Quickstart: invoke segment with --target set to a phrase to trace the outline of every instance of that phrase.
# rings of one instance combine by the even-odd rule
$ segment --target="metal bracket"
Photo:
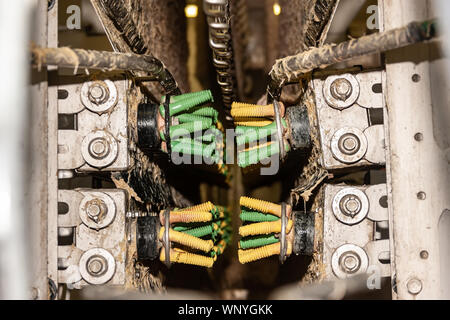
[[[127,120],[128,116],[126,96],[127,82],[123,77],[92,81],[85,77],[77,76],[59,76],[57,80],[58,86],[58,92],[62,92],[58,98],[58,113],[74,115],[74,128],[69,130],[58,130],[58,169],[64,170],[91,171],[106,170],[113,171],[125,170],[129,167],[130,159],[128,148],[128,125]]]
[[[164,229],[163,242],[165,253],[165,265],[169,268],[171,267],[170,256],[170,239],[169,235],[170,223],[170,209],[166,209],[164,212]]]
[[[322,152],[322,157],[321,161],[324,168],[330,171],[344,168],[380,165],[385,163],[384,129],[383,125],[371,125],[369,109],[384,109],[382,94],[377,88],[381,88],[381,71],[370,71],[359,73],[354,75],[349,73],[338,75],[333,75],[326,78],[315,78],[312,82],[316,99],[316,106]]]
[[[284,146],[283,133],[282,129],[283,129],[281,121],[280,108],[279,102],[276,100],[274,100],[273,103],[275,118],[277,130],[277,138],[279,146],[280,152],[280,158],[281,160],[285,159],[286,155],[286,152]]]
[[[286,250],[287,252],[286,244],[287,246],[286,239],[286,227],[287,223],[286,210],[286,203],[282,202],[284,203],[281,203],[281,223],[280,244],[280,251],[279,260],[282,265],[285,262],[286,258]]]

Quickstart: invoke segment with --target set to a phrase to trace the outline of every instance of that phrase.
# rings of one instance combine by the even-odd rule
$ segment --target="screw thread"
[[[279,219],[278,221],[264,222],[255,223],[239,227],[239,234],[243,237],[253,235],[257,235],[275,233],[280,233],[281,231],[281,222]],[[290,232],[291,229],[293,224],[292,220],[289,219],[286,228],[286,233]]]
[[[210,221],[214,218],[211,212],[193,211],[182,211],[184,212],[176,211],[171,211],[170,214],[170,223],[182,223],[201,222],[205,222]],[[160,214],[160,219],[163,225],[164,223],[164,212],[163,210]]]
[[[214,260],[213,258],[204,256],[183,251],[179,250],[170,250],[170,261],[175,263],[179,263],[199,266],[203,267],[207,267],[209,268],[213,266]],[[164,250],[161,250],[160,255],[160,261],[165,262],[165,254]]]
[[[281,205],[280,205],[270,202],[249,197],[242,196],[240,199],[240,206],[242,206],[259,211],[263,213],[268,213],[281,217]]]
[[[240,249],[245,249],[259,247],[279,242],[279,239],[275,237],[276,236],[272,234],[270,235],[263,235],[250,238],[248,238],[240,240],[239,245]]]
[[[200,105],[207,102],[211,102],[213,100],[211,92],[208,90],[204,91],[206,92],[199,92],[199,94],[195,96],[194,96],[171,103],[169,105],[170,116],[173,116],[182,112],[190,109],[195,106]],[[160,112],[163,117],[164,115],[164,106],[160,104]]]
[[[262,247],[253,249],[243,250],[242,249],[238,250],[238,257],[241,264],[243,264],[254,261],[258,260],[274,255],[280,254],[280,246],[277,242],[273,244],[267,245]],[[287,244],[287,250],[286,255],[290,255],[292,252],[292,245],[289,241]]]
[[[252,127],[263,127],[269,125],[274,121],[270,120],[250,120],[256,118],[243,119],[239,118],[240,121],[236,121],[235,124],[235,125],[239,126]]]
[[[240,145],[248,143],[259,140],[265,137],[268,137],[276,133],[277,127],[275,122],[263,127],[253,127],[237,126],[235,130],[237,135],[236,140],[237,145]]]
[[[211,211],[213,210],[215,206],[209,201],[207,202],[193,206],[181,209],[178,211]]]
[[[192,111],[191,114],[196,115],[208,117],[213,118],[216,122],[218,118],[218,111],[215,109],[211,107],[203,107]]]
[[[249,211],[241,210],[240,218],[242,221],[259,222],[271,221],[275,221],[279,219],[278,217],[271,214],[266,214],[258,212],[253,212]]]
[[[170,103],[174,103],[179,102],[185,99],[191,98],[203,95],[208,93],[210,91],[208,90],[204,90],[202,91],[196,92],[192,92],[170,97]],[[166,96],[164,94],[161,98],[161,103],[162,105],[165,101]]]
[[[195,155],[210,158],[214,160],[214,154],[216,150],[216,144],[214,143],[207,145],[202,144],[202,143],[191,140],[183,140],[179,141],[172,141],[172,152],[179,152],[185,154]]]
[[[200,238],[204,236],[212,234],[215,229],[214,226],[217,225],[213,223],[213,224],[202,226],[186,230],[182,231],[187,234],[195,237]]]
[[[188,234],[176,231],[172,229],[169,229],[169,240],[173,242],[181,244],[188,247],[206,252],[210,251],[214,245],[212,240],[204,240]],[[161,241],[163,238],[165,228],[161,226],[159,237]]]
[[[212,121],[210,118],[206,118],[202,117],[203,119],[193,122],[187,122],[176,125],[172,125],[170,128],[170,136],[171,138],[177,135],[178,136],[183,136],[187,133],[191,134],[191,133],[195,132],[202,131],[208,128],[212,125]]]
[[[273,105],[271,104],[263,106],[257,105],[248,104],[233,102],[232,108],[231,110],[231,114],[233,118],[242,118],[265,117],[274,117],[274,112]]]
[[[199,122],[211,122],[212,124],[212,119],[210,118],[198,115],[186,113],[184,113],[176,116],[176,117],[180,123]]]

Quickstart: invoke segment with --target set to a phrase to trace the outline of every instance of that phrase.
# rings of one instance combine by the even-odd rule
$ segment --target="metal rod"
[[[364,55],[376,53],[403,47],[430,39],[436,36],[436,22],[433,20],[421,22],[412,22],[404,27],[362,37],[338,44],[327,45],[319,48],[315,48],[298,54],[280,59],[276,61],[269,74],[271,78],[268,88],[269,99],[278,99],[281,93],[281,88],[284,84],[298,80],[308,73],[317,68],[324,68],[330,65]]]
[[[55,48],[45,48],[35,47],[31,49],[32,53],[32,64],[39,68],[43,65],[54,65],[59,67],[76,69],[81,68],[124,71],[141,71],[146,72],[161,84],[166,94],[173,94],[177,95],[181,93],[175,80],[169,71],[165,67],[161,61],[150,55],[142,55],[131,53],[124,53],[101,51],[78,49],[72,49],[67,47]]]

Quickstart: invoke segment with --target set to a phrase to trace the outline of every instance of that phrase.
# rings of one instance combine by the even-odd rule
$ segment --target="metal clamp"
[[[280,153],[280,157],[283,161],[286,155],[286,152],[284,146],[283,136],[281,119],[280,110],[280,106],[277,100],[273,101],[274,112],[277,129],[277,138],[279,145]]]
[[[170,95],[166,95],[164,103],[164,108],[165,112],[164,116],[165,120],[165,130],[164,135],[166,143],[167,153],[168,153],[169,161],[171,160],[171,152],[172,154],[171,145],[170,133],[171,121],[170,110],[169,106],[170,102]]]
[[[164,212],[164,228],[163,242],[165,253],[165,264],[169,269],[171,265],[170,258],[170,241],[169,237],[170,221],[170,209],[166,209]]]
[[[284,203],[281,203],[281,223],[280,244],[280,251],[279,260],[282,265],[286,259],[286,250],[287,252],[286,243],[286,227],[287,223],[286,210],[286,203],[282,202]]]

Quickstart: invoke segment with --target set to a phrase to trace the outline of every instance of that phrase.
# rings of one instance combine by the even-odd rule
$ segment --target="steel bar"
[[[330,65],[364,55],[382,52],[403,47],[430,39],[436,36],[436,28],[434,20],[420,22],[412,22],[404,27],[370,35],[337,44],[326,45],[319,48],[315,48],[296,55],[290,56],[277,60],[269,74],[271,78],[268,89],[269,96],[275,99],[279,98],[281,92],[281,88],[284,84],[298,80],[308,73],[317,68],[324,68]]]
[[[101,51],[78,49],[72,49],[67,47],[55,48],[45,48],[35,47],[31,49],[32,53],[32,64],[39,68],[43,65],[53,65],[65,68],[83,68],[107,70],[128,71],[141,71],[146,72],[157,80],[164,89],[166,94],[179,94],[181,93],[175,80],[169,71],[165,67],[161,61],[150,55],[142,55],[131,53],[124,53]]]

